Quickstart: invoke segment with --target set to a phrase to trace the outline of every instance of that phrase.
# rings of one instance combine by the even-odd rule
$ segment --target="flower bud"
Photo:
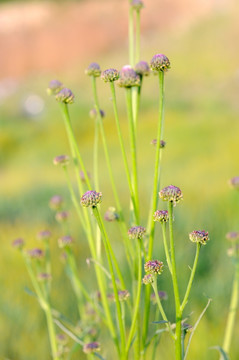
[[[60,210],[62,208],[63,202],[63,198],[59,195],[55,195],[50,199],[49,203],[49,207],[54,210]]]
[[[173,203],[175,207],[176,203],[183,199],[183,196],[181,191],[180,188],[177,187],[173,185],[170,185],[162,189],[159,193],[159,197],[164,201],[174,202]]]
[[[64,166],[68,165],[70,159],[69,156],[65,155],[58,155],[60,156],[56,156],[53,160],[53,164],[56,165],[60,165],[64,167]]]
[[[87,207],[94,207],[101,203],[102,199],[102,193],[91,190],[92,191],[87,191],[81,198],[81,202],[82,206]]]
[[[166,142],[164,140],[160,140],[160,148],[164,148],[166,146]],[[157,144],[157,139],[153,139],[151,142],[152,145],[156,146]]]
[[[28,256],[33,259],[41,259],[43,258],[45,254],[44,251],[38,248],[34,248],[34,249],[29,250],[27,253]]]
[[[118,290],[119,301],[126,301],[130,295],[131,294],[127,291],[129,290],[120,290],[119,292]]]
[[[51,278],[51,274],[47,273],[40,273],[37,275],[37,279],[40,281],[44,281],[51,280],[52,276]]]
[[[170,69],[170,62],[168,58],[165,55],[161,54],[156,54],[152,59],[150,63],[151,69],[155,71],[160,71],[164,72]]]
[[[140,0],[132,0],[131,3],[131,5],[133,8],[134,9],[137,11],[139,11],[144,7],[144,3]]]
[[[142,238],[146,232],[146,231],[145,227],[139,226],[133,226],[135,227],[131,227],[128,231],[128,235],[130,239],[142,239]]]
[[[71,104],[74,103],[75,96],[74,95],[71,90],[67,88],[63,88],[60,92],[57,93],[55,97],[57,101],[63,103],[67,104]]]
[[[205,245],[209,239],[208,232],[207,232],[203,230],[199,231],[201,230],[196,230],[190,233],[189,234],[189,239],[193,242],[199,243],[203,245]]]
[[[155,274],[161,274],[163,270],[163,262],[156,260],[151,260],[147,262],[146,262],[144,266],[145,271],[146,273]]]
[[[119,74],[118,70],[114,69],[115,68],[111,68],[109,69],[108,69],[102,72],[101,77],[103,81],[107,82],[111,82],[115,81],[119,79]]]
[[[64,211],[59,211],[61,212],[57,212],[55,216],[55,219],[60,223],[61,223],[65,222],[68,218],[68,212]]]
[[[94,108],[90,110],[89,115],[92,119],[95,119],[97,116],[97,112],[95,108]],[[105,113],[101,108],[100,111],[101,118],[104,118],[105,117]]]
[[[95,77],[99,77],[101,74],[101,72],[100,67],[98,63],[92,62],[94,63],[91,63],[85,71],[86,75]]]
[[[73,242],[73,238],[71,236],[67,235],[65,236],[64,236],[58,239],[58,246],[61,248],[67,247],[71,246]]]
[[[139,86],[140,84],[140,77],[130,65],[127,65],[123,67],[120,73],[120,78],[119,76],[118,84],[120,87],[124,87],[129,88],[135,86]]]
[[[229,185],[234,188],[234,189],[239,190],[239,176],[236,176],[229,180]]]
[[[37,239],[43,241],[48,241],[51,237],[52,235],[50,231],[48,230],[42,230],[44,231],[40,231],[37,235]]]
[[[154,276],[151,274],[147,274],[143,277],[142,281],[145,285],[150,284],[154,282]]]
[[[47,94],[50,95],[55,95],[60,92],[63,88],[64,87],[62,83],[60,81],[56,80],[51,80],[48,86],[47,90]]]
[[[158,222],[163,223],[167,222],[169,219],[168,215],[168,211],[166,210],[157,210],[154,214],[153,216],[154,220],[154,221]]]
[[[117,213],[115,208],[113,207],[109,207],[107,211],[105,212],[104,219],[109,222],[111,222],[119,219],[119,215]]]
[[[100,344],[97,342],[93,342],[85,344],[84,344],[83,348],[83,352],[87,354],[89,354],[95,352],[100,351]]]
[[[22,238],[18,238],[16,239],[12,242],[12,246],[17,249],[22,250],[25,244],[24,240]]]
[[[143,76],[148,76],[150,73],[150,69],[148,63],[145,61],[142,61],[138,62],[135,66],[135,71],[138,75]]]

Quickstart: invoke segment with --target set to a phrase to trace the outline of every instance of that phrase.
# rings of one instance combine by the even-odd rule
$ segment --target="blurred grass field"
[[[172,183],[179,186],[184,194],[184,201],[177,206],[175,222],[178,266],[181,270],[180,289],[184,289],[195,248],[188,240],[188,232],[197,229],[209,230],[210,242],[201,251],[198,269],[192,291],[190,307],[186,308],[185,314],[193,313],[190,321],[195,322],[210,296],[213,300],[194,337],[188,359],[218,360],[218,354],[209,348],[222,343],[234,268],[226,254],[228,244],[225,239],[225,234],[230,231],[238,231],[239,194],[228,187],[228,179],[239,174],[239,152],[238,148],[239,118],[238,92],[239,84],[238,49],[235,45],[238,40],[237,11],[239,6],[235,3],[224,11],[218,10],[194,23],[187,31],[161,29],[160,33],[150,33],[142,40],[142,59],[149,61],[154,54],[160,52],[165,53],[171,61],[172,68],[166,76],[166,98],[164,138],[167,144],[163,152],[162,175],[162,187]],[[0,180],[1,262],[0,289],[0,331],[1,335],[0,358],[12,360],[27,360],[50,359],[45,319],[36,301],[24,291],[24,286],[31,287],[20,255],[11,248],[11,241],[19,236],[25,238],[28,248],[36,245],[36,233],[48,227],[54,234],[55,242],[51,243],[53,254],[53,305],[73,320],[77,321],[75,300],[64,273],[55,239],[62,234],[48,205],[49,198],[57,193],[63,195],[71,215],[70,220],[73,235],[77,239],[75,249],[77,253],[80,272],[89,285],[92,281],[85,263],[89,251],[78,225],[66,186],[63,172],[52,165],[52,159],[57,155],[70,153],[58,105],[53,98],[47,98],[45,90],[49,81],[57,75],[76,95],[76,103],[69,108],[80,149],[88,170],[92,173],[92,149],[94,129],[92,120],[88,114],[93,102],[89,79],[83,74],[86,62],[57,73],[33,74],[20,84],[18,91],[4,102],[0,109]],[[142,225],[146,225],[146,218],[151,194],[154,158],[154,149],[150,143],[156,136],[158,86],[156,77],[152,75],[144,81],[137,142],[138,147],[139,178]],[[101,107],[107,112],[104,122],[111,153],[111,157],[118,188],[126,214],[129,200],[126,179],[122,176],[123,168],[110,100],[109,88],[99,80],[98,85]],[[108,67],[120,67],[129,61],[125,43],[87,60],[100,62],[102,70]],[[22,102],[27,93],[36,93],[44,99],[45,107],[41,116],[34,118],[26,117],[22,110]],[[103,194],[102,213],[113,203],[102,146],[100,152],[100,183]],[[116,89],[124,136],[128,144],[128,135],[123,90]],[[119,249],[121,261],[124,265],[120,239],[117,235],[117,229],[109,228],[114,248]],[[232,347],[233,360],[239,358],[237,342],[239,328],[237,320]],[[166,346],[162,346],[158,359],[171,359]],[[161,252],[160,231],[156,231],[155,254]],[[161,280],[162,290],[167,288],[167,276]],[[166,311],[172,303],[169,299]]]

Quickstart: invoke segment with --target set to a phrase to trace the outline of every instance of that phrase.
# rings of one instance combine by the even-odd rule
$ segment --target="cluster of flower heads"
[[[207,231],[203,230],[194,230],[196,231],[192,231],[189,235],[189,239],[193,242],[198,243],[202,245],[205,245],[209,240],[209,236]]]
[[[82,206],[87,207],[96,207],[100,202],[101,204],[102,198],[102,194],[101,192],[97,192],[93,190],[89,190],[91,191],[87,191],[81,198],[81,202]]]
[[[172,202],[174,206],[181,200],[183,199],[183,195],[182,192],[179,187],[172,185],[170,185],[162,189],[159,193],[159,197],[164,201]]]
[[[74,103],[75,96],[74,95],[71,90],[65,87],[64,86],[60,81],[56,80],[52,80],[49,84],[47,89],[47,93],[50,95],[55,95],[56,100],[59,102],[67,104],[71,104]]]
[[[133,226],[135,227],[131,227],[128,231],[128,235],[130,239],[142,239],[144,235],[146,232],[146,231],[145,227],[139,226]]]

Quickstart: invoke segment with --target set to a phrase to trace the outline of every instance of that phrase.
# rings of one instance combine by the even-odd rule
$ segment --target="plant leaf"
[[[35,293],[30,289],[26,286],[25,285],[24,290],[28,295],[35,297],[37,297]]]
[[[164,324],[169,322],[165,320],[160,320],[162,321],[154,321],[151,323],[156,324]]]
[[[210,347],[210,349],[213,349],[218,350],[221,355],[222,355],[223,359],[224,360],[230,360],[228,356],[224,350],[219,346],[213,346],[215,347]]]

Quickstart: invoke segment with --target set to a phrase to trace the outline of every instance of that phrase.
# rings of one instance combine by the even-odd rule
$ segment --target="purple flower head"
[[[160,148],[164,148],[166,146],[166,142],[164,140],[160,140]],[[151,142],[152,145],[156,146],[157,144],[157,139],[153,139]]]
[[[17,249],[22,250],[25,244],[24,240],[22,238],[18,238],[16,239],[12,242],[12,246]]]
[[[170,69],[170,62],[168,58],[163,54],[157,54],[155,55],[154,55],[150,63],[151,69],[155,71],[160,71],[164,72]]]
[[[71,246],[73,242],[73,238],[69,235],[65,235],[67,236],[64,236],[58,239],[58,244],[60,248],[63,248]]]
[[[183,196],[181,191],[180,188],[177,187],[173,185],[170,185],[162,189],[159,193],[159,197],[164,201],[174,202],[173,203],[175,207],[176,203],[182,200]]]
[[[107,82],[111,82],[115,81],[119,79],[119,74],[118,70],[117,70],[113,68],[109,68],[111,69],[107,69],[102,72],[101,77],[103,81]]]
[[[158,210],[154,213],[153,217],[154,221],[158,222],[163,223],[167,222],[169,219],[168,215],[168,211],[166,210]]]
[[[145,61],[142,61],[138,62],[135,66],[135,72],[139,75],[144,76],[148,76],[150,73],[150,68],[147,62]]]
[[[52,276],[51,278],[51,274],[47,273],[46,273],[42,272],[44,273],[40,273],[37,275],[37,279],[40,281],[44,281],[51,280]]]
[[[115,221],[119,219],[119,215],[117,213],[115,208],[113,207],[109,207],[107,211],[105,212],[104,219],[109,222]]]
[[[129,290],[120,290],[119,292],[118,290],[119,301],[125,301],[129,298],[130,294],[128,291]]]
[[[234,189],[239,190],[239,176],[237,176],[233,177],[233,178],[229,180],[229,185],[234,188]]]
[[[87,207],[94,207],[101,203],[102,199],[102,194],[101,192],[97,192],[92,190],[88,191],[81,197],[81,202],[82,206]]]
[[[50,199],[49,203],[49,207],[54,210],[60,210],[62,208],[63,202],[63,198],[59,195],[55,195]]]
[[[128,231],[128,235],[130,239],[142,239],[142,238],[146,232],[146,231],[145,227],[139,226],[133,226],[135,227],[131,227]]]
[[[229,240],[234,242],[235,241],[239,239],[239,232],[238,232],[232,231],[234,232],[230,232],[226,234],[226,238]]]
[[[167,300],[168,298],[168,296],[166,292],[164,291],[158,291],[158,295],[160,300]],[[150,297],[151,300],[153,304],[157,304],[155,293],[152,293]]]
[[[190,233],[189,234],[189,239],[193,242],[200,243],[201,245],[205,245],[209,240],[208,232],[204,230],[196,230]]]
[[[56,165],[60,165],[64,167],[64,166],[68,165],[70,159],[69,156],[65,155],[60,155],[56,156],[53,160],[53,164]]]
[[[62,90],[64,86],[63,85],[60,81],[56,80],[51,80],[48,86],[47,91],[48,95],[55,95],[60,91]]]
[[[35,249],[28,250],[27,254],[30,258],[35,259],[41,259],[43,258],[45,254],[44,251],[38,248],[33,248]]]
[[[68,219],[69,215],[67,211],[59,211],[61,212],[57,212],[55,216],[55,219],[60,223],[64,222]]]
[[[89,115],[92,119],[95,119],[97,116],[97,110],[94,108],[90,110]],[[101,118],[104,118],[105,117],[105,113],[101,108],[100,110],[100,114]]]
[[[129,88],[135,86],[140,86],[140,77],[130,65],[127,65],[123,67],[120,73],[120,78],[119,76],[118,84],[120,87],[124,87]]]
[[[48,241],[51,237],[52,235],[50,231],[48,230],[42,230],[44,231],[40,231],[37,235],[37,239],[43,241]]]
[[[137,11],[139,11],[144,7],[144,3],[140,0],[132,0],[131,2],[131,6]]]
[[[63,103],[67,104],[71,104],[74,103],[75,96],[74,95],[71,90],[67,88],[63,88],[60,92],[57,93],[55,97],[57,101]]]
[[[95,352],[100,351],[100,344],[97,342],[93,342],[85,344],[84,344],[83,348],[83,352],[87,354],[89,354]]]
[[[142,281],[145,285],[153,283],[154,281],[155,280],[153,275],[151,274],[147,274],[143,277]]]
[[[85,71],[86,75],[95,77],[99,77],[101,75],[101,71],[100,67],[98,63],[92,62]]]
[[[146,273],[155,274],[161,274],[163,270],[163,262],[156,260],[150,260],[145,263],[144,268]]]

